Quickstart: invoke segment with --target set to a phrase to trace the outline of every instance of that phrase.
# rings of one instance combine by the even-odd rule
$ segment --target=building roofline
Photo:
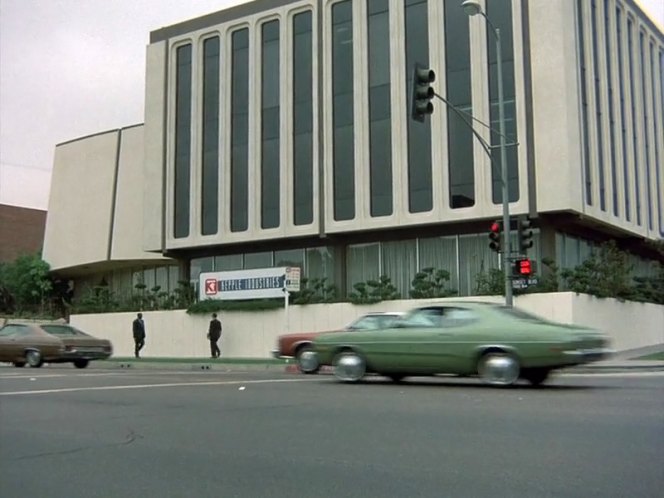
[[[80,141],[99,136],[112,133],[121,132],[135,127],[144,126],[144,123],[140,123],[136,124],[118,128],[112,129],[99,132],[68,140],[69,141],[62,142],[55,145],[56,148],[62,146],[70,144],[75,142]]]
[[[188,33],[220,24],[229,22],[272,9],[300,1],[301,0],[253,0],[219,11],[215,12],[151,31],[150,36],[150,44],[167,40],[173,37]]]

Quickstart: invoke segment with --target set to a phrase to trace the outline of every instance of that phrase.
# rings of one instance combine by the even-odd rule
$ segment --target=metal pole
[[[503,219],[503,239],[502,267],[504,272],[505,286],[505,302],[506,306],[512,307],[513,303],[511,273],[509,265],[511,252],[510,229],[509,195],[508,182],[508,169],[507,165],[505,124],[503,84],[502,61],[502,48],[500,32],[499,28],[495,28],[497,66],[499,118],[500,147],[501,167],[502,197]]]

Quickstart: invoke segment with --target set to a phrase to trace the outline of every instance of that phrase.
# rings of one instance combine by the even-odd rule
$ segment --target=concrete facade
[[[276,343],[277,337],[286,332],[338,330],[364,313],[375,311],[404,311],[439,300],[399,300],[364,306],[341,303],[298,306],[289,306],[288,325],[284,309],[256,312],[226,312],[218,313],[223,325],[221,344],[222,356],[230,358],[268,358]],[[664,306],[644,303],[621,302],[614,299],[602,299],[570,293],[534,294],[516,297],[516,306],[550,320],[593,327],[606,332],[611,337],[611,347],[619,351],[664,343]],[[206,315],[190,315],[181,310],[175,311],[143,312],[147,332],[146,346],[142,354],[151,357],[209,357],[209,345],[206,334],[210,317]],[[114,355],[120,357],[133,356],[133,342],[131,328],[135,313],[111,313],[100,315],[74,315],[69,319],[71,324],[98,337],[110,339],[114,346]],[[501,297],[474,299],[475,300],[502,302]]]

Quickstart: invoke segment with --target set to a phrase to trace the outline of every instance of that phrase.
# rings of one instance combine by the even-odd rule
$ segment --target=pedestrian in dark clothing
[[[133,336],[135,344],[135,358],[140,358],[139,354],[140,350],[144,347],[145,343],[145,326],[144,322],[142,318],[142,313],[138,313],[136,318],[133,322],[132,328],[133,330]]]
[[[212,316],[212,320],[210,322],[207,337],[209,339],[210,343],[211,354],[212,358],[219,358],[221,353],[217,343],[221,336],[222,330],[222,326],[221,322],[217,318],[217,314],[213,312]]]

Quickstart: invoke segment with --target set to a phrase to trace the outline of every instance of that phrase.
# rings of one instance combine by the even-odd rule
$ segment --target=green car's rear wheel
[[[354,351],[343,351],[334,357],[333,363],[334,369],[334,374],[337,379],[343,382],[357,382],[363,377],[366,371],[366,363],[363,357]]]
[[[518,359],[513,355],[503,352],[490,352],[481,356],[478,362],[478,373],[483,382],[489,385],[498,386],[508,386],[513,384],[519,379],[520,368]]]

